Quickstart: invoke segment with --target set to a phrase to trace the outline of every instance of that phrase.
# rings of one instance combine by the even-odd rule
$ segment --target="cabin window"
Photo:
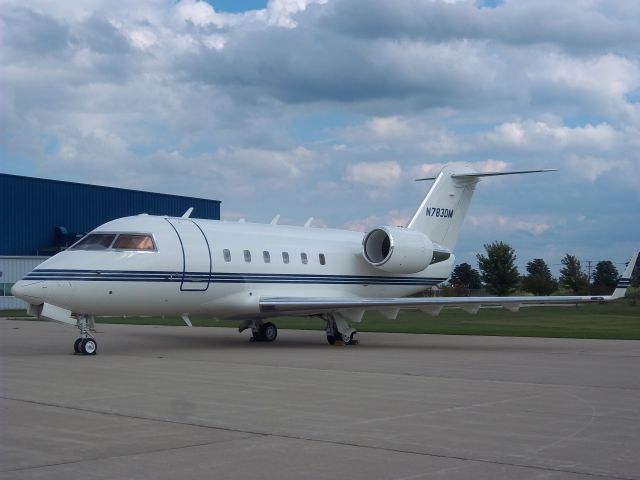
[[[229,249],[224,249],[223,251],[223,255],[225,262],[230,262],[231,260],[231,254]]]
[[[288,264],[289,264],[289,253],[287,252],[282,252],[282,255],[283,263]]]
[[[265,263],[270,263],[270,253],[267,251],[263,251],[263,258]]]
[[[151,235],[137,234],[120,234],[114,243],[112,248],[124,250],[135,250],[152,251],[156,249]]]
[[[251,254],[249,250],[244,250],[244,258],[245,262],[250,263],[251,261]]]
[[[72,245],[71,249],[76,250],[103,250],[108,249],[115,238],[117,234],[90,234],[86,236],[73,246]]]
[[[320,265],[325,265],[326,263],[326,261],[325,254],[321,253],[319,255],[319,259]]]
[[[303,252],[302,254],[301,252],[301,260],[303,264],[308,264],[308,258],[307,254]]]

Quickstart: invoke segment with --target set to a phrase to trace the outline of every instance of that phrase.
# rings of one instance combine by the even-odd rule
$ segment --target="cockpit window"
[[[89,234],[73,246],[72,249],[77,250],[103,250],[108,249],[116,236],[116,234]]]
[[[110,249],[121,250],[150,251],[155,251],[156,247],[152,235],[148,234],[108,233],[91,233],[70,248],[73,250],[106,250]]]
[[[151,235],[137,234],[120,234],[111,248],[126,250],[144,250],[151,251],[156,249]]]

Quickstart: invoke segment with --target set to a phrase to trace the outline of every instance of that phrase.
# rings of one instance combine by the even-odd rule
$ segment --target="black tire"
[[[331,345],[335,345],[336,339],[334,335],[327,335],[327,342]]]
[[[277,336],[277,329],[276,325],[270,322],[266,322],[268,323],[264,323],[260,329],[260,334],[263,341],[268,342],[272,342],[276,340]]]
[[[74,352],[77,354],[83,353],[81,351],[81,343],[83,339],[81,338],[79,338],[75,340],[74,345]]]
[[[354,339],[355,336],[357,332],[352,332],[349,337],[349,340],[344,342],[346,346],[347,345],[350,345],[357,344],[357,340]]]
[[[81,353],[84,355],[95,355],[97,352],[97,343],[94,339],[90,338],[87,338],[82,340],[80,345]]]

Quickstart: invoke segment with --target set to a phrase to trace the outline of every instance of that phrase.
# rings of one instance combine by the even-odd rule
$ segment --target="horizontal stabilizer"
[[[468,173],[452,174],[450,178],[475,178],[497,176],[536,173],[557,171],[557,169],[539,169],[537,170],[523,170],[519,171],[499,172],[472,172]],[[418,181],[434,180],[438,177],[427,177],[415,179]]]

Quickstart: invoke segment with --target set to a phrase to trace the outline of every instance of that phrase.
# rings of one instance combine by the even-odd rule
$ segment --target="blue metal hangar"
[[[180,216],[193,206],[193,217],[209,219],[220,219],[220,201],[157,193],[20,176],[0,173],[0,309],[24,308],[26,304],[11,295],[11,286],[48,257],[63,250],[74,243],[86,233],[106,222],[117,218],[145,213],[157,215]]]

